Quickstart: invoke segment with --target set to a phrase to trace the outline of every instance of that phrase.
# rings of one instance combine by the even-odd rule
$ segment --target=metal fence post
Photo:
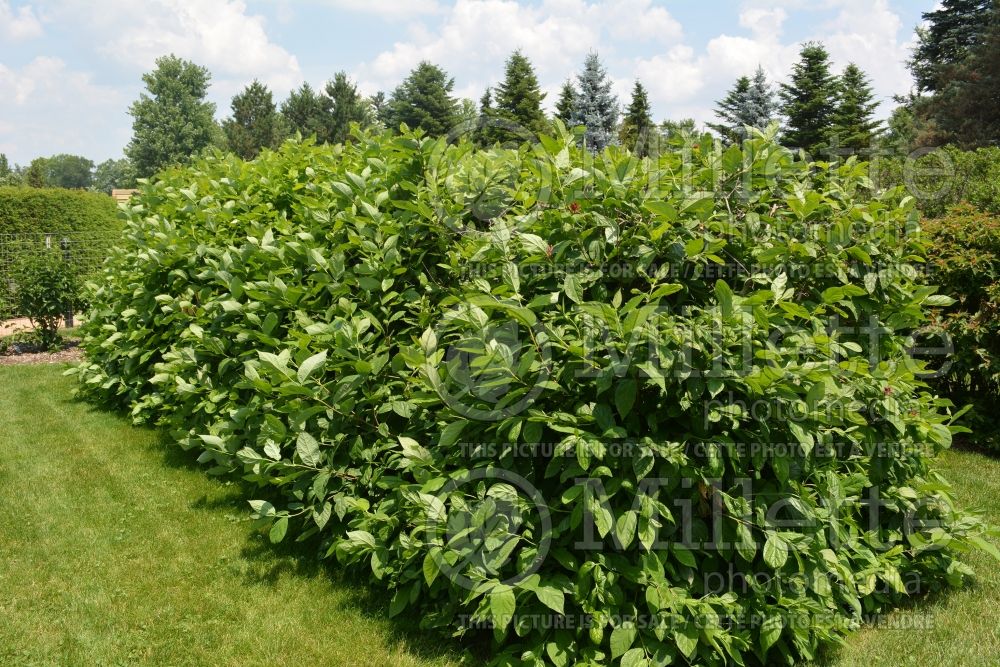
[[[63,237],[60,243],[63,253],[63,259],[67,266],[67,270],[71,269],[70,265],[71,259],[70,242],[67,237]],[[74,314],[71,302],[67,307],[65,314],[65,324],[66,328],[72,328],[74,325]]]

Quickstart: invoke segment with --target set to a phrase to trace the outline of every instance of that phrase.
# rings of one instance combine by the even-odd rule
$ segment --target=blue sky
[[[213,73],[212,97],[221,119],[227,114],[230,97],[255,77],[270,85],[280,100],[303,80],[318,85],[345,69],[365,92],[392,89],[420,59],[438,62],[456,78],[456,95],[478,99],[485,87],[499,80],[505,57],[517,47],[532,59],[551,104],[562,82],[577,72],[587,51],[598,50],[624,104],[636,77],[649,88],[656,119],[693,117],[700,122],[710,121],[714,104],[738,76],[763,65],[773,80],[785,78],[803,40],[819,39],[829,47],[837,70],[853,60],[870,74],[886,115],[893,95],[909,91],[911,83],[905,64],[921,13],[935,7],[935,0],[541,0],[526,2],[495,0],[85,0],[0,0],[0,151],[17,163],[60,152],[81,154],[97,161],[120,156],[132,130],[127,108],[142,90],[140,77],[160,54],[174,53],[208,67]]]

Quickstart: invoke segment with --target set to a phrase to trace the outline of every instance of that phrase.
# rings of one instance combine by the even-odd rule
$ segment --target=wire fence
[[[46,251],[56,254],[68,264],[81,281],[89,279],[96,275],[114,239],[108,233],[80,232],[62,232],[60,233],[38,233],[0,234],[0,316],[5,317],[19,316],[9,298],[15,286],[16,267],[21,259],[31,254]]]

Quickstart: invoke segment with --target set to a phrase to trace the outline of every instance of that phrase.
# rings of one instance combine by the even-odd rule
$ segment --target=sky
[[[172,53],[207,67],[213,73],[210,94],[220,120],[228,114],[230,97],[255,78],[269,85],[279,101],[305,80],[318,87],[344,69],[365,93],[390,92],[420,60],[431,60],[455,78],[455,95],[476,100],[502,77],[504,60],[517,48],[533,61],[550,110],[565,79],[576,75],[589,51],[599,52],[624,106],[637,77],[649,90],[655,120],[693,118],[701,124],[712,120],[712,108],[738,77],[762,65],[773,82],[786,78],[804,41],[820,40],[829,48],[836,72],[854,61],[870,75],[884,116],[892,109],[892,95],[909,92],[912,81],[905,65],[921,13],[935,8],[935,0],[540,0],[525,2],[503,0],[72,0],[0,0],[0,149],[13,163],[26,164],[35,157],[63,153],[81,154],[97,162],[120,157],[132,133],[128,107],[142,92],[141,76],[159,56]]]

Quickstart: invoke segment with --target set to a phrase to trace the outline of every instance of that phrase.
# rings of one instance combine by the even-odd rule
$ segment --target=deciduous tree
[[[171,55],[157,59],[155,69],[142,77],[147,89],[128,111],[133,118],[133,137],[125,151],[140,177],[148,177],[168,166],[185,162],[212,142],[217,129],[214,119],[215,105],[205,100],[211,79],[208,70],[189,61]]]

